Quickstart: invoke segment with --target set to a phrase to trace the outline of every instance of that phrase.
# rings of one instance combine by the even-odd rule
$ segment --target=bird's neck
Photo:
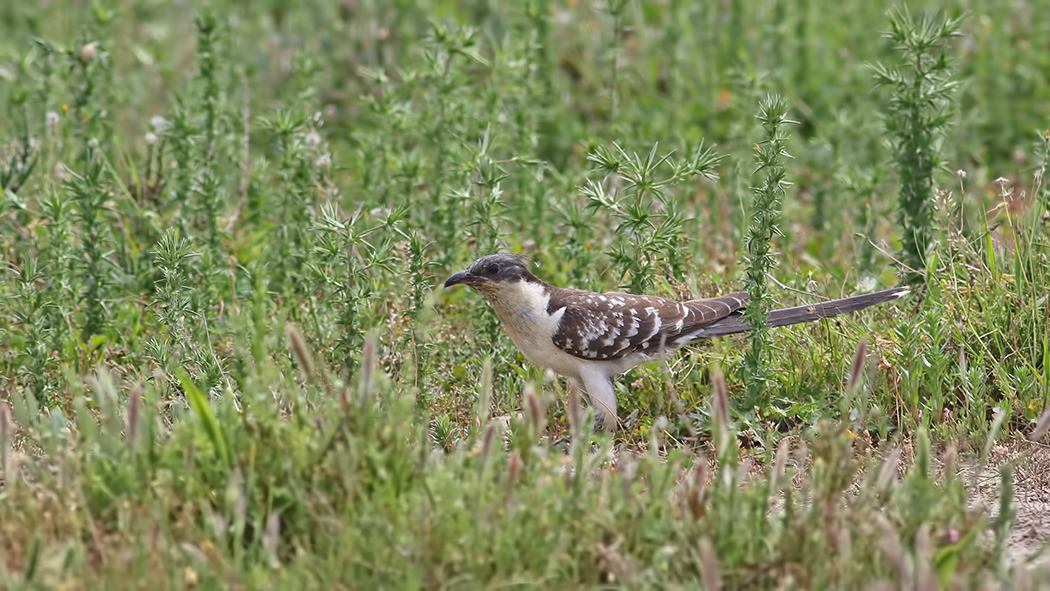
[[[547,304],[550,298],[549,286],[541,282],[522,281],[503,283],[496,283],[485,286],[483,293],[503,323],[514,323],[527,322],[530,318],[547,313]]]

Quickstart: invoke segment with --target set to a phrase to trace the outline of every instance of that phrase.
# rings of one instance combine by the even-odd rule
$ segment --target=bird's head
[[[446,288],[461,284],[467,285],[476,289],[483,294],[487,295],[496,293],[502,289],[522,281],[535,281],[536,279],[527,268],[523,257],[515,254],[500,253],[481,257],[471,264],[466,270],[455,273],[443,284]]]

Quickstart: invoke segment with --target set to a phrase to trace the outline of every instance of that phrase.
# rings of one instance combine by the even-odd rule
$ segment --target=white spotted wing
[[[555,345],[564,351],[579,358],[593,360],[615,360],[634,353],[655,354],[662,351],[676,349],[701,336],[703,328],[741,310],[747,301],[747,292],[739,292],[720,297],[680,302],[660,297],[636,295],[615,292],[600,294],[570,289],[552,288],[547,313],[554,314],[564,308],[559,325],[552,338]]]

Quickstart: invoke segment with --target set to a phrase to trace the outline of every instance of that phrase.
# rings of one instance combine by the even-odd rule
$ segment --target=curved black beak
[[[458,284],[465,283],[469,284],[469,283],[478,278],[468,271],[461,271],[454,274],[444,283],[444,287],[447,288]]]

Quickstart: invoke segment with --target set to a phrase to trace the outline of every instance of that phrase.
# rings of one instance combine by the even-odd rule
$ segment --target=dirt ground
[[[1021,561],[1034,559],[1038,562],[1046,562],[1050,556],[1044,549],[1050,539],[1050,446],[1017,438],[993,447],[986,467],[978,471],[976,462],[971,461],[962,463],[962,476],[966,479],[974,505],[983,504],[993,518],[998,512],[1000,484],[999,469],[1005,464],[1013,464],[1014,504],[1015,518],[1007,543],[1007,550],[1013,559]]]

